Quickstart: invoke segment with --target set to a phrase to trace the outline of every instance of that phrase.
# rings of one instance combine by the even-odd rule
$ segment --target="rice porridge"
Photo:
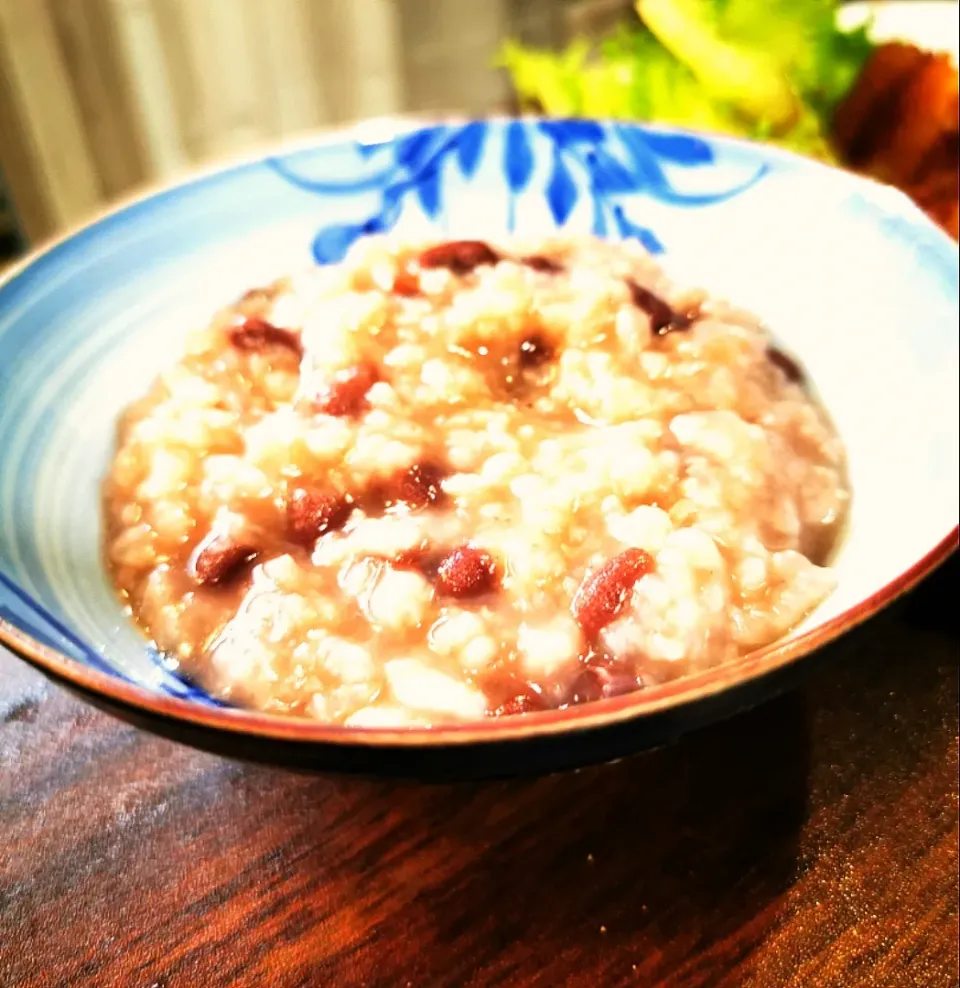
[[[826,416],[804,390],[801,371],[770,340],[756,318],[701,293],[675,287],[640,246],[585,239],[527,244],[462,241],[410,246],[373,238],[357,246],[342,265],[312,271],[249,294],[190,336],[186,352],[123,417],[104,495],[108,563],[115,584],[137,622],[181,671],[218,697],[250,707],[360,726],[404,726],[522,713],[600,699],[724,663],[778,638],[803,618],[834,586],[826,561],[848,503],[843,447]]]

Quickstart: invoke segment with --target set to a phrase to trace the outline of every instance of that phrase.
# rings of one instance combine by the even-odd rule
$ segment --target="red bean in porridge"
[[[498,245],[466,240],[408,247],[373,238],[357,246],[345,262],[251,292],[190,337],[185,354],[123,418],[105,493],[108,562],[114,581],[138,623],[182,671],[218,697],[256,708],[360,726],[404,726],[522,713],[607,698],[732,660],[785,634],[831,591],[834,577],[824,564],[848,502],[842,445],[825,416],[804,389],[801,369],[771,341],[756,319],[700,292],[678,289],[640,246],[584,240]]]

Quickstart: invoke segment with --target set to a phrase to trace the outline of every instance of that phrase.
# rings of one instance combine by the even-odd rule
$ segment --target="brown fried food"
[[[850,167],[895,186],[907,193],[954,237],[958,237],[957,221],[960,192],[960,141],[958,137],[958,73],[949,56],[925,52],[911,45],[892,43],[877,47],[854,87],[838,108],[834,120],[834,139],[841,157]]]
[[[956,239],[960,239],[958,225],[960,173],[960,133],[956,131],[943,135],[938,143],[932,147],[917,170],[913,179],[904,189],[937,222]]]
[[[844,159],[851,167],[859,169],[866,166],[882,145],[886,129],[895,118],[904,83],[924,62],[924,52],[911,45],[892,43],[878,47],[867,62],[852,89],[836,109],[833,121],[833,138]]]

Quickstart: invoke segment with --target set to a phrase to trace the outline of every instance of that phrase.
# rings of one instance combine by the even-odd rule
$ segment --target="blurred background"
[[[343,121],[407,112],[458,111],[481,113],[514,109],[510,77],[493,66],[504,40],[555,52],[575,39],[614,39],[618,23],[639,24],[631,0],[0,0],[0,268],[18,253],[86,219],[112,201],[215,160]],[[872,115],[868,160],[844,162],[905,188],[956,236],[956,68],[916,54],[913,92],[902,102],[903,117],[927,117],[918,139],[901,126],[906,163],[876,154],[877,147],[891,145],[891,112]],[[819,22],[815,10],[833,6],[832,0],[737,0],[751,14],[754,43],[780,37],[784,66],[793,53],[820,60],[805,106],[813,123],[823,125],[857,73],[835,71],[839,62],[861,68],[867,53]],[[669,93],[660,87],[661,102],[647,109],[582,103],[574,112],[670,120],[674,111],[673,122],[713,129],[714,117],[689,116],[691,105],[713,112],[700,87],[695,99],[686,98],[692,76],[675,58],[634,33],[627,68],[642,74],[632,96],[654,91],[653,62],[669,73]],[[902,52],[893,51],[860,86],[871,99],[853,99],[856,128],[847,125],[847,150],[863,152],[867,104],[902,67]],[[523,55],[523,72],[534,84],[533,96],[562,95],[553,73],[567,71],[564,86],[587,88],[586,73],[554,58],[548,67]],[[547,99],[533,100],[553,113],[570,110]],[[798,149],[818,154],[807,130]],[[877,127],[877,116],[889,118],[888,133]],[[836,90],[827,108],[824,85]],[[791,24],[798,46],[788,51]],[[607,69],[618,72],[608,53]]]
[[[107,0],[0,0],[0,258],[18,250],[18,240],[37,242],[87,217],[106,202],[210,160],[345,120],[413,111],[503,109],[509,102],[507,79],[493,68],[494,52],[505,37],[517,37],[531,44],[554,46],[577,34],[594,31],[631,8],[628,0]]]

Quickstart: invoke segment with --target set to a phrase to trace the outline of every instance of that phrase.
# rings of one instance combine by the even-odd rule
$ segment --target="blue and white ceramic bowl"
[[[883,607],[945,558],[958,542],[958,248],[898,192],[785,153],[737,141],[627,125],[527,120],[441,124],[410,130],[367,127],[189,181],[114,212],[30,259],[0,284],[0,640],[55,679],[115,712],[182,740],[244,757],[366,771],[461,774],[540,769],[608,756],[667,737],[761,698],[799,668],[801,659]],[[511,231],[535,235],[558,230],[640,240],[680,274],[763,314],[782,344],[806,365],[847,446],[854,496],[850,530],[837,560],[839,589],[791,636],[731,666],[599,704],[473,725],[401,731],[351,729],[228,709],[174,676],[148,648],[122,611],[101,565],[99,487],[111,453],[116,416],[180,350],[184,332],[245,289],[312,262],[336,262],[354,239],[375,231],[489,237]]]

